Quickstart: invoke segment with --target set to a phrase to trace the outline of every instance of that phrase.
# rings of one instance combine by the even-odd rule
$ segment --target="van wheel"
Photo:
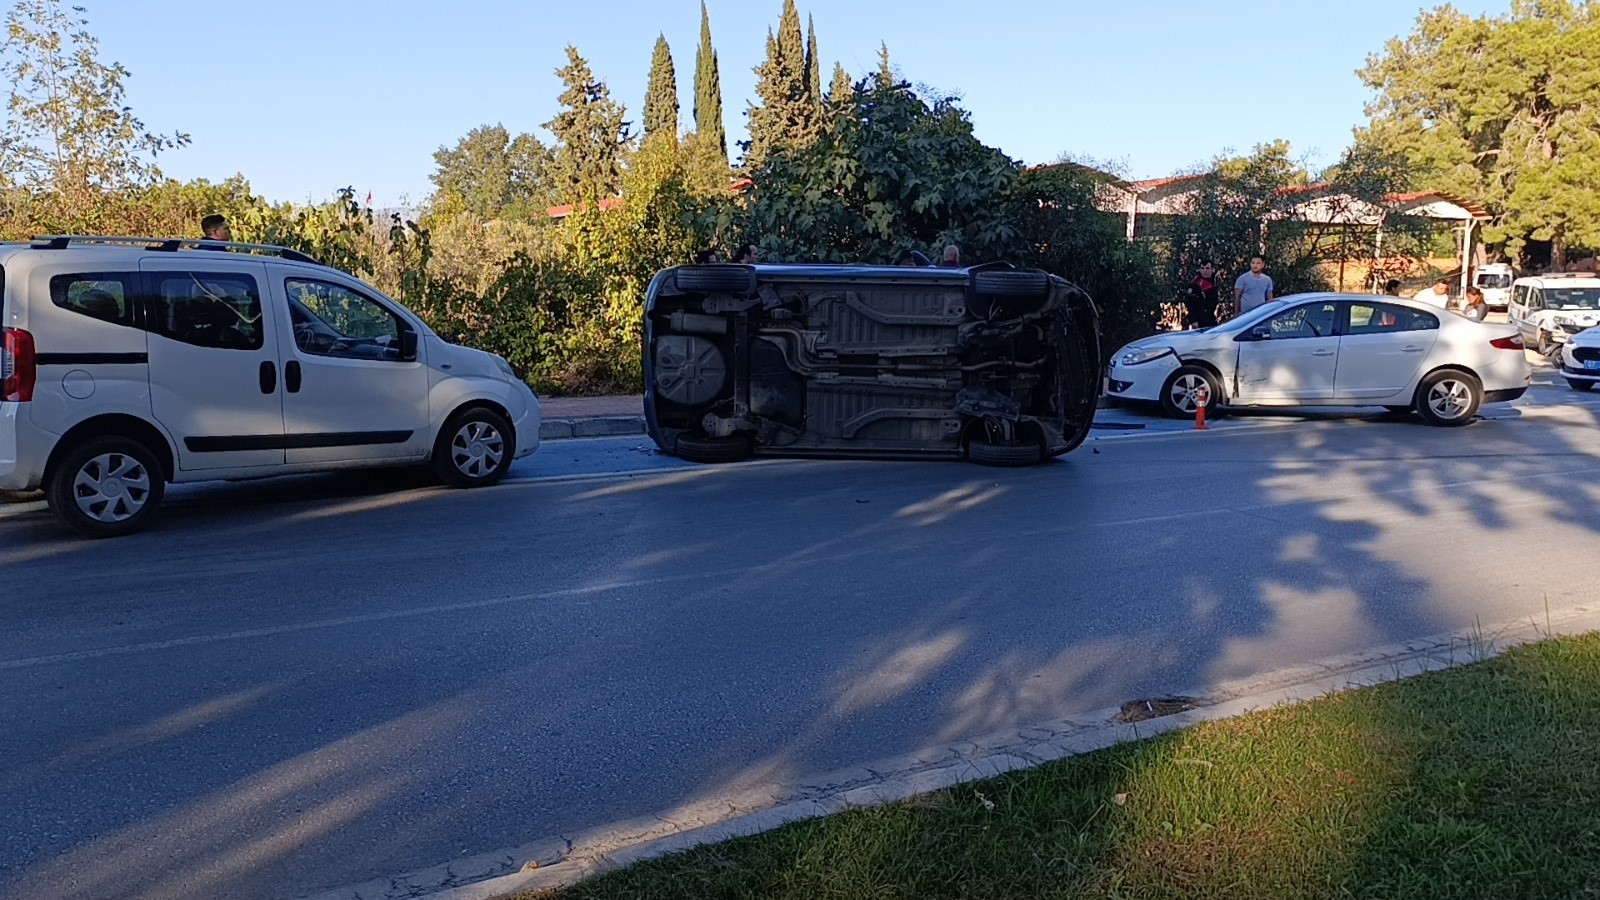
[[[51,510],[64,525],[86,538],[103,538],[125,535],[143,529],[164,495],[164,475],[155,454],[140,441],[120,436],[103,436],[89,439],[72,448],[56,464],[46,488],[46,500]]]
[[[450,487],[467,488],[494,485],[506,475],[512,463],[514,447],[514,432],[504,417],[489,409],[474,407],[452,416],[437,438],[433,456],[433,467],[438,477]]]
[[[1445,370],[1428,375],[1418,387],[1416,407],[1418,412],[1428,424],[1439,426],[1459,426],[1469,423],[1477,413],[1482,400],[1482,386],[1475,377],[1459,371]]]
[[[741,461],[750,455],[750,442],[748,436],[740,435],[725,437],[695,436],[680,435],[676,440],[675,449],[676,455],[688,461],[706,464],[728,463]]]
[[[978,464],[999,467],[1027,467],[1039,464],[1043,458],[1043,452],[1039,443],[1017,443],[1013,444],[973,441],[968,444],[967,453],[970,461]]]

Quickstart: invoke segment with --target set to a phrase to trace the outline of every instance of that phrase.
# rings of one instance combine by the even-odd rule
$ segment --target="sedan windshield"
[[[1546,307],[1551,310],[1600,310],[1600,288],[1587,287],[1585,288],[1545,288]]]

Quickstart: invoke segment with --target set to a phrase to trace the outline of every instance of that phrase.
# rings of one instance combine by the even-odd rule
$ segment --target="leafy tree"
[[[105,194],[141,189],[159,181],[161,175],[153,160],[160,152],[189,144],[189,135],[151,132],[127,105],[125,81],[131,73],[119,63],[100,61],[98,39],[89,33],[81,8],[63,9],[59,0],[18,0],[7,16],[7,37],[0,49],[0,68],[9,84],[4,125],[0,132],[0,203],[38,207],[34,213],[73,230],[94,230],[105,212]]]
[[[676,76],[670,49],[664,35],[658,35],[651,64],[643,115],[644,119],[644,134],[646,138],[664,135],[675,141],[678,135],[678,120],[679,106]]]
[[[703,1],[700,40],[696,56],[694,119],[696,132],[705,148],[716,148],[721,160],[722,168],[726,170],[728,160],[720,79],[717,56],[712,43],[708,12]]]
[[[854,92],[855,116],[842,116],[808,148],[778,151],[751,175],[756,183],[743,224],[745,233],[758,235],[766,259],[891,262],[905,248],[932,249],[952,240],[962,245],[969,259],[1006,257],[1017,235],[1003,199],[1018,170],[1002,152],[976,141],[967,114],[946,97],[927,102],[905,85],[873,80]]]
[[[1470,17],[1447,5],[1420,14],[1409,37],[1388,41],[1382,53],[1371,56],[1359,75],[1378,94],[1368,108],[1371,124],[1357,136],[1362,144],[1403,154],[1414,169],[1417,186],[1453,192],[1485,203],[1497,217],[1484,236],[1518,253],[1529,239],[1550,241],[1554,264],[1563,265],[1570,247],[1600,248],[1600,98],[1600,4],[1589,0],[1514,0],[1509,15]]]
[[[508,215],[523,217],[540,214],[557,200],[551,179],[554,154],[533,135],[523,134],[512,137],[502,124],[474,128],[452,148],[440,147],[433,155],[437,167],[431,178],[440,195],[436,201],[454,198],[465,209],[487,219]]]
[[[812,95],[811,81],[798,13],[793,0],[785,0],[776,36],[769,31],[765,61],[755,69],[757,76],[756,94],[759,101],[749,106],[749,141],[744,144],[743,164],[749,172],[759,168],[769,155],[780,150],[807,148],[822,130],[820,110]]]
[[[567,48],[568,65],[556,70],[566,89],[560,94],[561,111],[546,126],[558,140],[553,169],[556,189],[561,198],[595,205],[599,199],[615,196],[620,191],[623,157],[630,143],[629,124],[625,119],[625,107],[612,101],[606,84],[595,79],[587,62],[570,44]]]

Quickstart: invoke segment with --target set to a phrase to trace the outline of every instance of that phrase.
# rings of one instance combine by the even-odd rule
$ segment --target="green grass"
[[[1315,897],[1524,898],[1600,897],[1600,635],[1532,644],[1476,665],[1202,726],[879,808],[855,811],[645,862],[545,896],[569,900],[613,898],[1198,898]]]

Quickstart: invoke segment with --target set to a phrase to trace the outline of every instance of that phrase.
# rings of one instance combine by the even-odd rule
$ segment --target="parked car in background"
[[[1600,380],[1600,327],[1593,327],[1582,331],[1568,338],[1563,344],[1560,355],[1562,375],[1574,390],[1591,391]]]
[[[754,455],[961,458],[988,465],[1026,466],[1076,448],[1086,437],[1094,416],[1102,367],[1096,307],[1082,290],[1045,272],[992,264],[969,268],[808,265],[712,265],[669,268],[653,278],[645,303],[644,342],[645,410],[648,432],[663,452],[698,462],[727,462]]]
[[[1170,416],[1193,416],[1199,407],[1383,406],[1397,412],[1413,410],[1431,424],[1456,427],[1472,420],[1482,404],[1514,400],[1526,392],[1532,377],[1521,340],[1511,326],[1481,324],[1416,300],[1365,295],[1309,294],[1282,298],[1212,329],[1155,335],[1128,345],[1112,356],[1108,395],[1122,400],[1159,403]]]
[[[539,406],[533,393],[498,356],[445,343],[407,309],[347,274],[285,248],[226,243],[185,241],[137,238],[54,237],[0,246],[0,490],[44,490],[53,513],[80,534],[104,538],[144,527],[171,482],[248,478],[349,467],[428,465],[448,484],[465,487],[493,484],[538,446]]]
[[[1514,274],[1510,265],[1501,263],[1491,263],[1477,268],[1473,276],[1473,284],[1483,292],[1485,303],[1492,311],[1506,311],[1509,305],[1510,289],[1514,279]]]
[[[1549,356],[1571,336],[1600,323],[1600,277],[1588,274],[1568,273],[1519,278],[1513,283],[1508,314],[1509,323],[1516,327],[1526,344]]]

